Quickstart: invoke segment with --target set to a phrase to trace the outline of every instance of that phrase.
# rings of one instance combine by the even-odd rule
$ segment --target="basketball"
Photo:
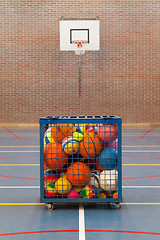
[[[55,184],[50,182],[44,185],[44,193],[46,197],[52,198],[56,196],[57,196],[57,190],[55,188]]]
[[[116,168],[117,166],[117,155],[118,155],[116,150],[114,149],[116,148],[112,148],[108,147],[110,148],[105,148],[102,150],[97,158],[98,158],[98,159],[97,163],[98,162],[101,170],[101,167],[104,171],[105,169],[107,170],[111,170]]]
[[[74,190],[71,190],[68,194],[68,198],[71,199],[76,198],[80,198],[80,196],[78,192]]]
[[[96,170],[92,170],[91,173],[91,177],[88,183],[88,185],[93,185],[97,187],[98,190],[100,187],[99,178],[100,180],[100,171]]]
[[[63,139],[62,144],[62,148],[65,153],[69,155],[71,155],[77,152],[78,152],[79,147],[79,143],[77,142],[75,138],[71,137],[67,137]]]
[[[81,193],[82,198],[97,198],[98,196],[98,190],[95,186],[91,185],[86,185],[83,189]]]
[[[54,126],[53,124],[52,131],[52,137],[56,143],[57,142],[62,143],[63,139],[66,137],[72,136],[73,132],[77,131],[76,130],[76,127],[72,124],[55,124]]]
[[[44,184],[49,183],[55,183],[55,182],[58,178],[57,173],[55,171],[51,170],[48,170],[44,171]]]
[[[62,149],[62,145],[60,143],[56,143],[55,142],[47,144],[45,148],[44,149],[44,159],[46,167],[48,168],[56,171],[62,168],[63,168],[63,167],[67,162],[67,153],[66,155]]]
[[[61,177],[63,178],[59,178],[55,183],[55,189],[57,190],[58,194],[65,195],[69,193],[72,188],[72,184],[70,183],[68,179]]]
[[[54,142],[54,139],[52,137],[52,133],[51,132],[52,128],[51,127],[47,129],[44,135],[44,148],[46,145],[47,144],[51,142]]]
[[[71,185],[78,186],[82,186],[87,184],[91,176],[91,172],[88,166],[85,164],[81,162],[76,162],[72,164],[71,164],[68,169],[67,172],[67,179],[73,184]]]
[[[117,136],[117,126],[114,124],[107,124],[101,125],[101,124],[97,126],[97,134],[102,142],[103,144],[110,143],[116,140]]]
[[[103,170],[105,171],[101,172],[100,177],[100,187],[104,190],[108,191],[112,191],[116,190],[116,189],[118,186],[118,172],[115,170]]]
[[[92,158],[97,157],[102,148],[102,145],[99,138],[98,137],[94,132],[84,132],[84,136],[83,140],[79,143],[79,153],[85,158]]]

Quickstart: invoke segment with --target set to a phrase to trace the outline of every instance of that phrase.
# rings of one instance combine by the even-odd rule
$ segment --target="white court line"
[[[154,153],[159,153],[160,151],[160,150],[122,150],[122,152],[135,152],[133,153],[138,152],[140,152],[145,153],[145,152],[149,153],[153,152]],[[0,153],[9,153],[7,152],[11,153],[18,152],[20,153],[23,152],[27,153],[28,152],[41,152],[39,151],[0,151]]]
[[[81,205],[79,207],[79,240],[85,240],[85,224],[84,211],[84,207],[85,206]]]
[[[40,186],[0,186],[0,189],[40,189]],[[160,188],[160,187],[158,184],[157,186],[155,185],[156,186],[150,185],[152,186],[147,186],[143,185],[145,186],[122,186],[122,188],[132,189],[133,188]],[[83,211],[82,212],[83,214]]]

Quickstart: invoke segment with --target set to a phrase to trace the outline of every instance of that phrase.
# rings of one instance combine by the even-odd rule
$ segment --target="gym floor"
[[[26,127],[0,126],[0,178],[1,182],[0,187],[0,210],[1,214],[0,227],[0,239],[15,240],[40,240],[52,238],[59,240],[69,239],[78,240],[116,239],[131,240],[135,238],[149,240],[153,239],[156,240],[160,239],[160,226],[159,226],[160,212],[160,127],[152,126],[145,126],[133,127],[127,126],[123,127],[123,146],[122,150],[123,170],[123,201],[121,209],[117,210],[105,205],[87,205],[83,206],[71,205],[57,205],[54,211],[49,211],[40,200],[39,177],[40,179],[39,158],[39,127]]]

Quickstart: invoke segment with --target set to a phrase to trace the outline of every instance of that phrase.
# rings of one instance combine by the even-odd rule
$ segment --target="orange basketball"
[[[55,142],[47,144],[45,148],[44,149],[44,163],[47,169],[48,168],[54,170],[58,170],[62,168],[67,162],[67,154],[65,154],[60,143],[56,143]]]
[[[70,136],[72,136],[73,132],[77,131],[76,130],[76,127],[72,124],[55,124],[52,128],[52,138],[57,142],[61,143],[64,138]]]
[[[85,131],[84,136],[83,140],[79,143],[79,153],[85,158],[93,158],[97,156],[98,156],[98,155],[102,149],[102,145],[98,136],[93,132],[86,132]]]
[[[85,164],[81,162],[76,162],[72,164],[71,164],[68,169],[67,172],[66,177],[67,175],[67,179],[71,182],[73,186],[80,186],[78,187],[86,185],[90,179],[91,175],[91,172],[88,166]]]

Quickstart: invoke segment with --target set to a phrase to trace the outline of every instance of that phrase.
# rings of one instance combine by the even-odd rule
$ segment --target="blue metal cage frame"
[[[122,143],[122,121],[121,117],[115,116],[58,116],[60,117],[52,116],[47,116],[49,117],[44,117],[40,118],[39,122],[40,126],[40,201],[43,203],[118,203],[122,202],[122,151],[121,147]],[[83,123],[92,124],[117,124],[118,128],[118,136],[117,134],[118,140],[118,198],[114,199],[115,198],[98,198],[88,199],[80,198],[76,199],[60,198],[59,199],[55,198],[45,198],[44,193],[44,132],[47,126],[51,124],[71,124],[69,123],[76,124],[85,124]]]

